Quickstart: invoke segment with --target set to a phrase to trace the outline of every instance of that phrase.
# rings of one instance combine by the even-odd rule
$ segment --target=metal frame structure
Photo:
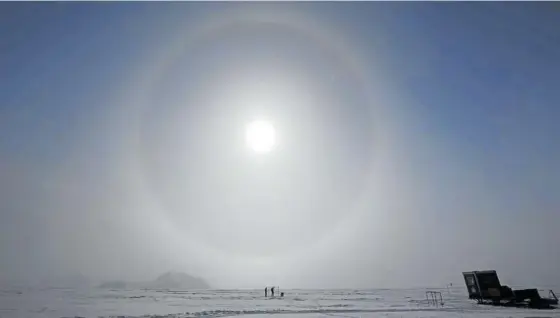
[[[441,292],[435,291],[426,291],[426,300],[428,304],[432,304],[436,306],[440,306],[439,305],[443,306],[444,304],[443,298]]]

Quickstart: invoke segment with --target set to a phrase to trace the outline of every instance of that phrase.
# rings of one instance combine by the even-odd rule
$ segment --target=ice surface
[[[511,317],[515,318],[528,317],[560,317],[560,310],[537,310],[514,308],[506,308],[478,305],[468,300],[464,288],[440,289],[444,299],[444,305],[433,306],[426,302],[425,289],[322,290],[281,290],[286,293],[284,298],[265,298],[262,290],[220,290],[198,291],[163,290],[127,290],[123,291],[98,289],[82,290],[60,289],[11,289],[0,290],[0,318],[100,317],[167,317],[172,318],[250,316],[250,318],[268,318],[272,315],[279,315],[283,318],[303,317],[307,318],[328,317],[356,318],[361,317],[424,317]]]

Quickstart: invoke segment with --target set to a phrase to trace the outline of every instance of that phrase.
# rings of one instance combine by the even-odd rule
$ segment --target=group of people
[[[272,297],[274,297],[275,291],[275,287],[270,287],[271,298]],[[265,292],[264,290],[265,296],[266,297],[268,297],[268,292],[269,288],[267,287],[265,287]],[[281,298],[282,296],[283,298],[284,294],[282,291],[280,294]]]

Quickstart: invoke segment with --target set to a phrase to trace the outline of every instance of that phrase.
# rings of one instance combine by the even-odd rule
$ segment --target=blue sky
[[[243,82],[244,66],[253,63],[267,69],[264,56],[296,56],[281,62],[303,73],[292,81],[330,88],[322,94],[333,104],[322,110],[312,107],[300,114],[289,102],[268,110],[295,128],[282,130],[287,138],[298,135],[303,140],[297,151],[330,159],[308,162],[292,154],[278,155],[276,165],[314,180],[329,170],[346,189],[321,188],[322,193],[340,193],[340,205],[358,188],[354,185],[375,158],[398,172],[381,184],[395,184],[398,200],[420,203],[421,216],[414,213],[415,205],[399,206],[404,216],[418,222],[410,237],[420,238],[433,228],[452,228],[437,235],[450,235],[468,214],[489,219],[500,235],[523,230],[533,234],[530,242],[543,248],[529,254],[532,258],[558,262],[546,251],[559,236],[550,233],[560,226],[559,198],[560,129],[557,125],[560,75],[560,44],[558,6],[553,3],[403,3],[329,3],[242,4],[226,3],[0,3],[0,170],[4,192],[0,228],[11,227],[0,253],[14,259],[3,266],[16,274],[18,259],[43,262],[57,248],[55,243],[76,234],[60,234],[56,224],[45,225],[50,217],[59,221],[65,213],[51,217],[45,210],[74,210],[76,206],[66,207],[67,190],[44,190],[44,184],[69,186],[92,202],[111,202],[123,209],[149,205],[136,202],[124,172],[138,156],[146,156],[158,193],[169,201],[181,199],[174,189],[187,186],[188,195],[206,197],[199,191],[224,183],[222,191],[246,182],[227,171],[249,169],[249,163],[242,162],[233,143],[220,138],[205,145],[203,131],[195,127],[204,118],[238,118],[251,111],[221,105],[210,111],[196,103],[202,99],[213,105],[211,83],[223,80],[218,69],[231,70],[223,78]],[[344,63],[330,69],[334,57],[306,43],[292,31],[255,31],[256,43],[250,29],[241,29],[203,41],[198,51],[183,52],[155,86],[144,134],[147,145],[143,155],[130,151],[129,123],[134,121],[128,97],[146,93],[140,77],[161,62],[161,54],[199,26],[216,17],[247,11],[246,15],[296,14],[325,27],[320,33],[334,32],[345,40],[345,50],[359,57],[359,72],[369,79],[365,84],[358,81],[333,84],[312,76],[329,72],[350,78],[354,74],[344,69]],[[380,126],[384,136],[396,131],[392,155],[371,155],[363,148],[370,143],[369,126]],[[104,277],[119,275],[119,269],[100,266],[99,272],[84,265],[92,260],[84,256],[83,263],[65,262],[73,256],[60,251],[48,261],[56,269],[59,261],[70,265],[66,268]],[[413,260],[430,263],[401,237],[408,227],[395,219],[386,222],[404,230],[390,234],[403,243],[384,250],[413,256],[398,256],[401,263]],[[187,265],[166,254],[168,267],[191,266],[191,270],[235,285],[204,266],[209,258]],[[206,176],[200,170],[215,154],[208,145],[228,149],[222,155],[230,161]],[[177,142],[191,143],[191,155],[159,156]],[[223,196],[198,202],[195,209],[219,209],[212,201],[238,202],[236,198]],[[271,169],[257,177],[279,186],[283,179]],[[355,255],[373,248],[363,242],[347,262],[371,264]],[[166,133],[179,131],[184,126],[192,127],[183,139],[165,138]],[[378,105],[366,104],[362,92],[379,92]],[[301,192],[313,197],[313,183],[302,180]],[[24,257],[16,242],[25,236],[30,249]],[[119,209],[102,205],[87,211],[86,216],[107,213],[98,210]],[[276,209],[310,207],[312,203],[301,197],[301,206],[278,205]],[[194,183],[170,181],[179,170]],[[316,130],[297,123],[314,115]],[[172,121],[184,111],[188,119],[183,126]],[[468,269],[447,263],[448,274]],[[160,269],[156,265],[138,271],[140,276]],[[488,265],[508,270],[508,264],[488,261]],[[97,235],[91,233],[92,246],[103,246]],[[488,254],[508,246],[503,242],[488,249]],[[370,278],[370,284],[391,284],[379,278]],[[282,187],[288,205],[294,194]],[[117,245],[108,255],[119,255],[123,248]],[[267,222],[239,211],[237,216]],[[504,258],[515,259],[515,253],[500,252]],[[373,110],[372,123],[361,115]],[[524,265],[509,267],[515,276]],[[142,259],[139,251],[125,257]],[[216,234],[215,239],[225,244],[226,238]],[[252,264],[264,273],[268,267]],[[316,259],[332,257],[327,252]],[[313,133],[330,135],[322,139]],[[115,223],[109,216],[105,225]],[[267,202],[252,202],[260,207]],[[364,234],[376,231],[363,228]],[[175,163],[178,170],[167,169]],[[457,236],[455,242],[467,237]]]
[[[378,45],[391,52],[387,68],[394,72],[394,83],[413,100],[415,109],[422,109],[436,135],[443,135],[467,148],[467,153],[480,158],[483,162],[503,167],[505,156],[524,162],[534,152],[550,157],[549,149],[554,147],[554,138],[558,133],[554,124],[553,104],[560,95],[553,85],[558,75],[555,62],[558,52],[555,18],[553,4],[501,3],[414,4],[351,4],[332,3],[320,5],[301,4],[297,7],[334,22],[358,40],[361,49],[373,56]],[[223,5],[209,4],[27,4],[5,3],[2,18],[4,46],[2,54],[2,93],[4,120],[10,118],[11,125],[2,125],[11,137],[3,139],[5,147],[22,147],[21,154],[30,151],[30,155],[49,155],[49,150],[33,144],[27,135],[47,139],[48,148],[64,142],[68,131],[76,132],[76,122],[102,106],[87,107],[95,95],[90,88],[95,87],[102,95],[112,88],[107,78],[121,75],[135,56],[144,54],[143,41],[152,43],[158,28],[184,17],[189,19],[200,11],[220,10]],[[122,28],[128,18],[135,27]],[[49,127],[46,122],[55,122],[57,127]],[[179,13],[173,13],[173,6],[180,8]],[[24,142],[13,145],[23,137]],[[522,145],[527,148],[516,151]]]

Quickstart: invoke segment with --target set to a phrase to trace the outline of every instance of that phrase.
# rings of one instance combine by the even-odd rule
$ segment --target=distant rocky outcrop
[[[98,287],[109,289],[133,289],[137,288],[158,289],[210,289],[209,284],[201,278],[196,277],[180,272],[174,272],[170,271],[158,276],[155,280],[146,282],[135,282],[113,281],[103,283]]]
[[[191,276],[185,273],[177,272],[167,272],[157,277],[155,281],[151,282],[151,288],[174,289],[209,289],[210,287],[207,282],[200,278]]]

